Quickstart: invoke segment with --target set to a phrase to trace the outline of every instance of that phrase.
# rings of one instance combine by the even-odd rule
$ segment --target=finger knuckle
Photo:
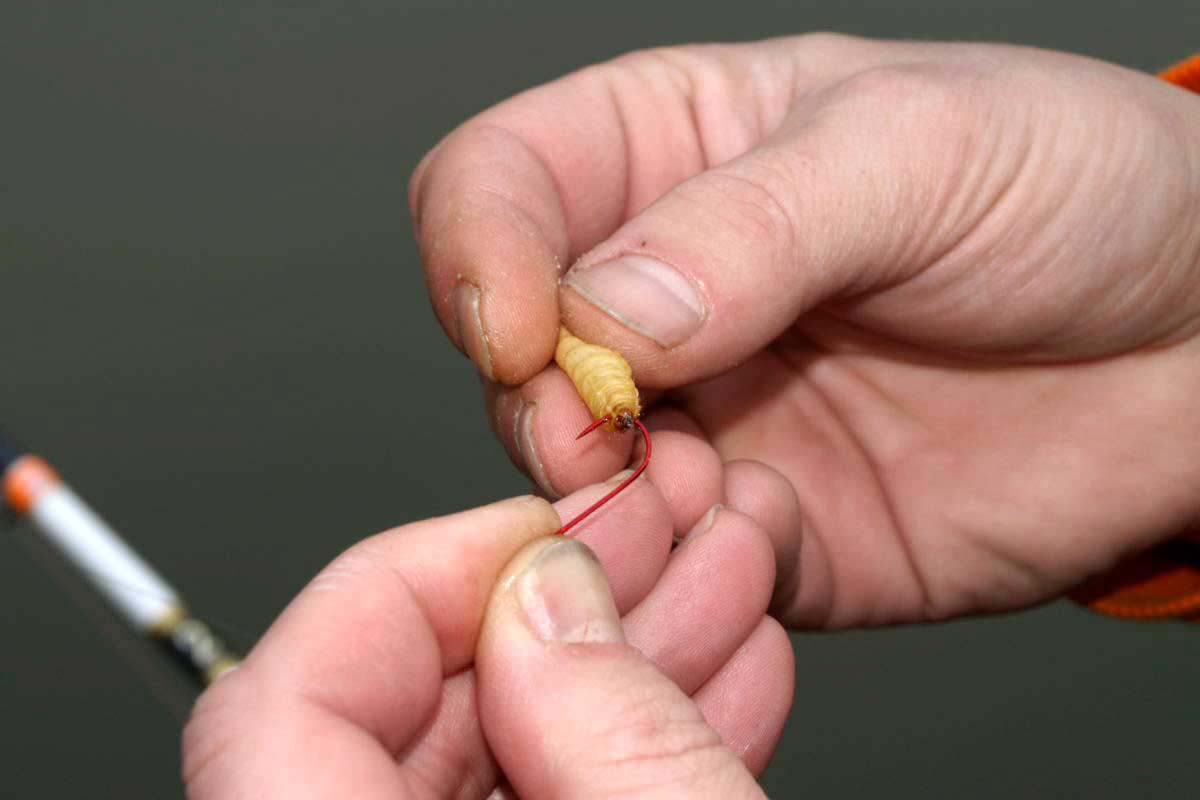
[[[730,220],[748,237],[766,244],[782,256],[792,252],[796,227],[796,216],[794,208],[794,192],[799,180],[794,170],[781,158],[774,158],[764,151],[758,157],[745,159],[711,170],[709,186],[714,195],[712,207],[722,209],[723,218]]]
[[[890,102],[906,101],[911,98],[927,98],[942,90],[942,81],[928,70],[908,65],[883,65],[863,70],[848,78],[845,83],[846,90],[857,95]]]
[[[873,110],[874,117],[905,121],[914,120],[935,123],[943,127],[957,125],[977,112],[977,98],[982,95],[974,88],[979,76],[952,71],[942,67],[927,65],[885,65],[867,69],[846,79],[841,88],[845,95]]]
[[[861,48],[869,41],[861,37],[830,31],[811,31],[792,37],[792,43],[795,48],[803,50],[810,54],[819,54],[826,55],[831,58],[841,55],[854,48]]]
[[[636,784],[641,776],[655,776],[658,780],[687,781],[715,768],[723,761],[724,746],[718,734],[705,721],[692,704],[680,702],[648,687],[631,687],[621,697],[613,698],[613,725],[598,732],[594,740],[604,743],[591,751],[604,754],[597,767],[613,776],[616,769],[631,783]]]
[[[325,568],[314,577],[307,587],[307,591],[318,592],[356,591],[358,587],[369,581],[371,576],[383,569],[383,561],[377,555],[378,537],[373,537],[353,546],[338,556]]]
[[[621,55],[608,63],[613,67],[646,75],[664,75],[684,85],[689,83],[689,73],[705,64],[703,45],[681,45],[656,47],[632,51]]]

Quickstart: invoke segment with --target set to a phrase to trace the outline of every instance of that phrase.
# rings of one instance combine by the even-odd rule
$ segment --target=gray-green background
[[[1006,40],[1080,52],[1151,70],[1200,47],[1200,6],[1191,0],[1164,3],[1042,2],[646,3],[326,3],[307,8],[263,3],[39,3],[4,1],[0,15],[0,424],[52,458],[75,485],[234,642],[245,648],[311,575],[345,546],[379,529],[519,493],[527,487],[486,431],[473,370],[444,340],[428,308],[404,204],[406,176],[424,151],[458,121],[495,101],[576,67],[642,46],[699,40],[735,40],[822,29],[880,36]],[[1012,617],[889,631],[796,636],[797,696],[788,730],[765,785],[779,796],[1169,796],[1197,786],[1196,699],[1200,637],[1181,625],[1142,627],[1103,620],[1061,604]],[[188,684],[94,606],[97,601],[17,528],[0,534],[0,797],[171,796],[178,793],[178,736],[190,700]]]

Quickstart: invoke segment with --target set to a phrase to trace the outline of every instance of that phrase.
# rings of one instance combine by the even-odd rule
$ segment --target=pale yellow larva
[[[580,340],[564,327],[560,327],[559,338],[555,354],[555,361],[571,380],[596,420],[609,416],[608,427],[614,430],[625,430],[631,427],[641,411],[638,394],[628,362],[616,351]]]

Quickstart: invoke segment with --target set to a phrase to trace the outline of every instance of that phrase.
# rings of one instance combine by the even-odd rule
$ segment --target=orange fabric
[[[7,501],[14,510],[22,514],[28,513],[42,492],[60,483],[59,477],[45,461],[37,456],[25,455],[10,465],[3,475],[3,490]]]
[[[1118,617],[1146,620],[1172,618],[1186,618],[1200,620],[1200,542],[1184,537],[1122,562],[1116,569],[1085,584],[1072,593],[1072,598],[1095,611]],[[1200,94],[1200,52],[1159,74],[1160,78]]]
[[[1133,619],[1200,618],[1200,544],[1186,539],[1178,539],[1122,562],[1116,569],[1081,586],[1072,593],[1072,598],[1095,611],[1113,616]]]
[[[1200,93],[1200,52],[1188,59],[1165,70],[1158,75],[1162,79],[1192,91]]]

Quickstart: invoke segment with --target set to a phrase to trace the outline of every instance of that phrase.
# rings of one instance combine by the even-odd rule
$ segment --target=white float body
[[[39,491],[27,513],[34,525],[78,567],[129,623],[142,632],[151,633],[178,614],[181,604],[177,593],[65,484],[59,483]]]

